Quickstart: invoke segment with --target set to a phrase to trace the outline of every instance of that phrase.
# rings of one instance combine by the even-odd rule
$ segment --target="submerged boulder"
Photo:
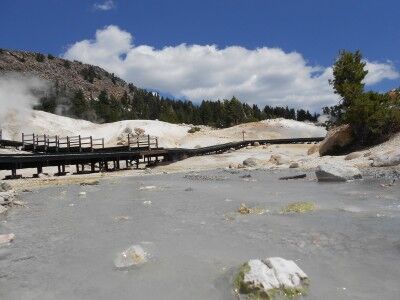
[[[391,166],[395,166],[400,164],[400,149],[395,149],[397,150],[394,150],[382,153],[375,154],[371,159],[373,160],[372,166],[377,167]]]
[[[147,254],[140,245],[133,245],[125,250],[118,254],[114,261],[115,267],[119,269],[122,269],[137,265],[140,265],[146,262],[147,262]]]
[[[308,276],[297,266],[295,262],[278,257],[272,257],[264,260],[256,259],[250,260],[241,267],[234,280],[235,292],[241,295],[245,295],[250,299],[271,299],[277,296],[282,297],[282,296],[290,298],[306,294],[308,288],[309,282]]]
[[[331,182],[344,182],[348,180],[357,179],[363,178],[362,177],[361,173],[358,168],[342,165],[324,164],[318,166],[315,172],[318,181]]]
[[[329,155],[336,155],[340,153],[340,152],[344,150],[354,141],[354,137],[352,128],[347,124],[332,128],[334,129],[329,130],[325,138],[319,145],[319,152],[320,156]]]

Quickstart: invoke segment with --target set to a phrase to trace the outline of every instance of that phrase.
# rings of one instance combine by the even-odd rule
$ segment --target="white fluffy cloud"
[[[105,2],[101,3],[95,3],[93,6],[94,9],[97,10],[107,11],[112,9],[115,8],[115,4],[113,0],[106,0]]]
[[[300,106],[318,110],[322,106],[334,104],[338,99],[328,84],[328,80],[332,75],[331,67],[314,66],[309,64],[302,55],[296,52],[286,53],[282,49],[264,47],[252,50],[237,46],[232,46],[220,49],[215,45],[191,45],[183,44],[158,49],[145,45],[133,45],[133,35],[112,25],[97,31],[94,40],[83,40],[72,45],[64,54],[65,58],[78,60],[100,66],[141,87],[167,92],[177,97],[183,97],[195,101],[206,99],[221,99],[235,96],[247,102],[262,105],[268,104],[279,105]],[[367,67],[370,72],[366,79],[366,84],[373,84],[385,79],[393,79],[398,78],[399,74],[390,62],[386,63],[368,62]]]

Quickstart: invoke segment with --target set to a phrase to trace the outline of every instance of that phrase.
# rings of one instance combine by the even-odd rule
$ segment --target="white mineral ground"
[[[327,133],[324,128],[310,123],[284,119],[276,119],[244,124],[224,129],[215,129],[205,126],[200,126],[201,130],[191,134],[187,131],[194,126],[185,124],[172,124],[155,120],[129,120],[103,124],[96,124],[88,121],[69,118],[38,111],[32,111],[26,114],[23,122],[17,121],[18,118],[12,117],[6,118],[1,125],[4,138],[20,140],[21,132],[30,133],[65,136],[70,135],[92,136],[96,138],[104,138],[106,146],[112,146],[117,144],[119,136],[123,135],[126,128],[133,130],[137,128],[143,129],[145,133],[159,138],[159,146],[164,147],[175,147],[194,148],[241,140],[243,130],[247,139],[269,139],[299,137],[312,137],[323,136]],[[324,162],[337,163],[363,168],[369,167],[371,162],[365,154],[370,152],[372,155],[394,149],[400,142],[400,133],[389,141],[361,152],[360,157],[350,160],[344,160],[345,156],[328,156],[320,157],[317,152],[310,155],[306,154],[313,144],[255,146],[221,154],[193,157],[166,165],[162,165],[152,169],[152,173],[195,171],[215,169],[241,164],[245,159],[252,157],[262,160],[264,169],[285,169],[289,167],[290,163],[279,165],[268,162],[272,155],[281,155],[287,157],[290,162],[297,162],[300,170],[309,170]],[[111,173],[93,174],[69,176],[57,178],[52,176],[38,179],[29,179],[29,187],[67,183],[80,182],[84,178],[93,178],[117,176],[131,176],[147,174],[144,170],[137,170],[133,169]],[[36,169],[25,169],[17,171],[25,177],[30,177],[36,173]],[[12,180],[13,186],[17,189],[26,187],[26,180]],[[51,175],[57,172],[55,167],[44,168],[44,172]],[[7,149],[0,149],[0,153],[23,153],[19,151]],[[0,179],[7,175],[10,171],[0,171]],[[67,167],[67,171],[74,172],[74,167]]]

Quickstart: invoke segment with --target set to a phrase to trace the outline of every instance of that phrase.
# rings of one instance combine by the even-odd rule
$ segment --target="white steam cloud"
[[[47,82],[38,78],[29,76],[25,76],[18,74],[8,74],[0,76],[0,129],[3,129],[3,138],[18,139],[18,136],[23,126],[24,122],[31,112],[32,108],[39,101],[39,95],[48,90],[49,86]]]

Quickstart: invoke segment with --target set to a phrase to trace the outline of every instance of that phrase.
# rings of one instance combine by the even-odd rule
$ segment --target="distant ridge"
[[[37,77],[48,81],[58,85],[59,88],[63,88],[69,91],[74,92],[78,90],[82,90],[86,99],[94,99],[98,97],[101,91],[105,90],[109,96],[113,96],[119,100],[125,93],[129,93],[130,89],[127,83],[113,74],[108,72],[100,67],[82,63],[78,61],[70,61],[62,58],[56,57],[50,54],[46,55],[40,53],[0,49],[0,75],[11,72],[22,73],[28,75],[33,75]],[[131,90],[136,87],[130,84]]]

